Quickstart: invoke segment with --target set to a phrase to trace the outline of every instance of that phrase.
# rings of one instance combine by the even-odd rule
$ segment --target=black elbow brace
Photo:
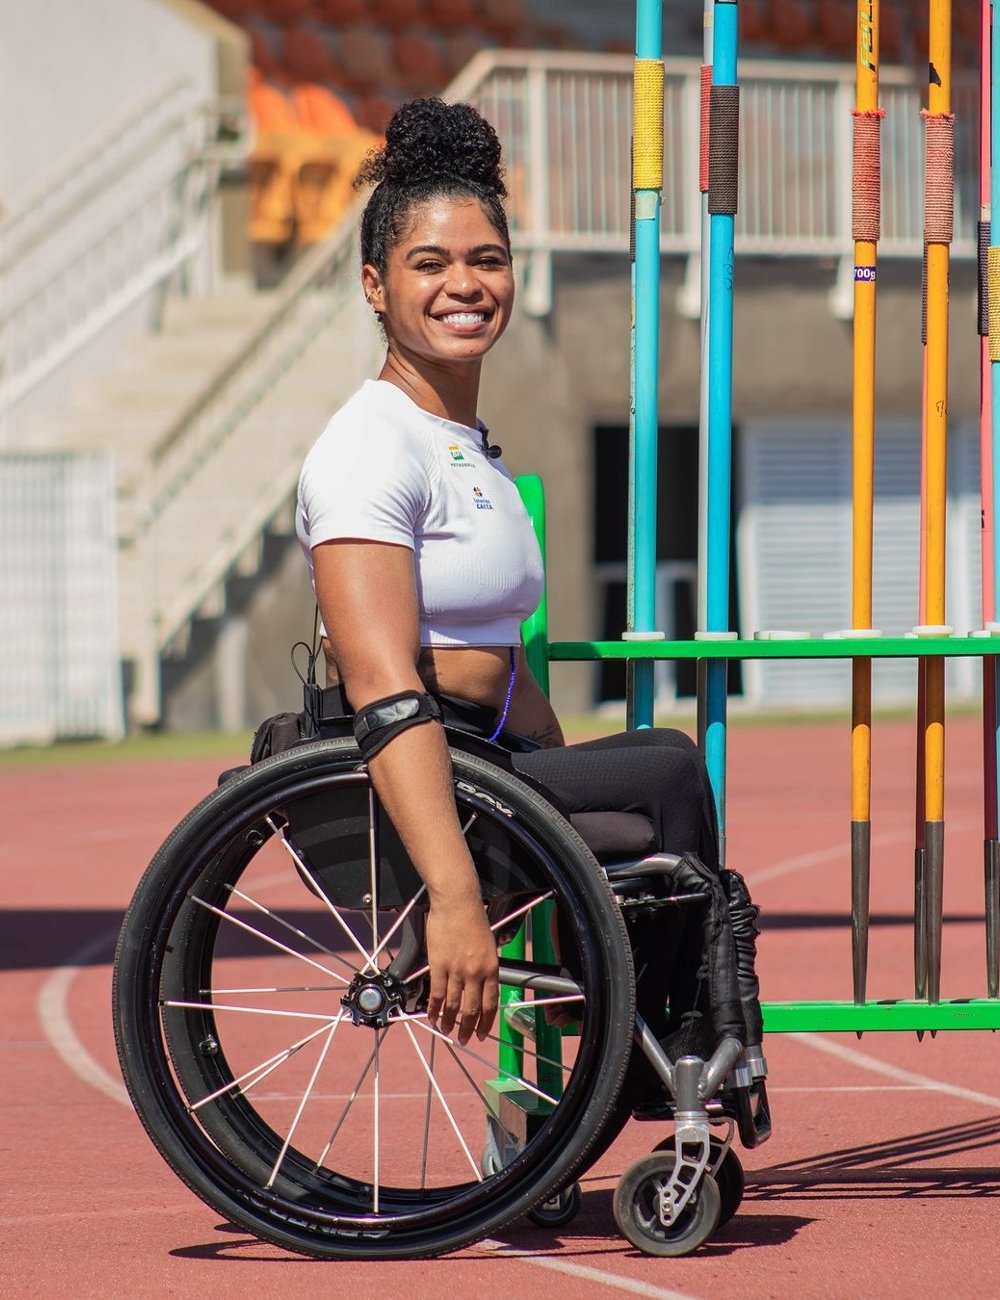
[[[431,720],[440,720],[442,715],[438,703],[430,694],[409,690],[374,701],[356,712],[353,719],[353,731],[363,758],[367,761],[373,757],[388,743],[407,728]]]

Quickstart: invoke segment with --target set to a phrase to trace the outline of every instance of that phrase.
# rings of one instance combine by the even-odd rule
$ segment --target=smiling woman
[[[541,555],[517,489],[477,412],[482,363],[511,320],[514,286],[499,142],[493,128],[470,106],[417,99],[399,108],[387,127],[385,147],[369,156],[359,182],[374,185],[361,226],[362,286],[383,330],[387,353],[377,380],[369,381],[336,413],[308,456],[300,478],[297,525],[323,617],[328,673],[368,765],[371,781],[427,891],[428,1016],[462,1041],[489,1033],[498,1002],[496,940],[487,923],[475,868],[457,813],[449,752],[440,720],[456,721],[509,750],[514,768],[544,786],[568,811],[631,810],[646,815],[652,844],[679,853],[692,850],[714,871],[718,866],[713,797],[697,747],[680,732],[652,729],[567,747],[551,707],[529,671],[521,645],[520,624],[536,607],[542,587]],[[652,963],[637,992],[652,1028],[663,1033],[669,962]]]

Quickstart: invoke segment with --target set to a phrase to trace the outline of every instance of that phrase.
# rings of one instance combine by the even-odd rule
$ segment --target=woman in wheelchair
[[[737,873],[720,870],[713,797],[698,748],[679,731],[650,729],[567,746],[549,703],[529,672],[518,630],[541,596],[542,559],[517,490],[477,412],[481,364],[509,322],[515,293],[497,136],[473,108],[426,99],[401,106],[361,178],[375,184],[361,223],[362,286],[387,341],[383,368],[335,414],[307,457],[299,482],[297,522],[324,625],[329,687],[310,698],[319,740],[262,727],[250,766],[230,774],[170,834],[145,873],[124,921],[115,963],[114,1016],[119,1059],[135,1107],[162,1155],[194,1191],[225,1216],[267,1240],[316,1257],[393,1258],[441,1253],[498,1232],[524,1214],[542,1224],[568,1223],[579,1203],[578,1179],[630,1117],[674,1121],[673,1134],[627,1170],[615,1192],[614,1218],[642,1250],[670,1256],[692,1251],[737,1210],[743,1184],[732,1136],[754,1146],[768,1134],[755,963],[756,912]]]
[[[336,413],[306,459],[298,492],[298,534],[308,558],[325,629],[328,681],[339,682],[355,716],[373,722],[366,738],[372,782],[429,893],[427,940],[431,974],[429,1017],[464,1042],[490,1032],[498,1004],[496,943],[485,922],[478,885],[454,806],[448,750],[434,697],[453,696],[478,707],[485,735],[516,750],[512,766],[543,784],[571,813],[609,809],[641,813],[650,819],[657,847],[679,854],[691,849],[711,868],[718,868],[713,798],[700,754],[688,737],[672,729],[633,732],[566,747],[558,720],[527,666],[518,629],[541,595],[541,559],[532,528],[511,477],[477,412],[482,361],[506,330],[515,296],[498,140],[492,128],[471,107],[427,99],[402,106],[388,125],[386,146],[368,160],[361,179],[376,184],[361,221],[362,287],[386,337],[383,369]],[[404,704],[413,711],[385,730]]]

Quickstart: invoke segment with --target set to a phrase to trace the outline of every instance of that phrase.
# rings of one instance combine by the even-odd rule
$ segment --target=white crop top
[[[314,582],[312,549],[325,541],[351,538],[399,544],[413,550],[422,646],[490,646],[519,644],[521,622],[536,608],[542,589],[542,561],[533,529],[510,473],[499,459],[491,459],[483,452],[483,432],[424,412],[395,384],[368,380],[331,420],[306,457],[298,485],[296,528]]]

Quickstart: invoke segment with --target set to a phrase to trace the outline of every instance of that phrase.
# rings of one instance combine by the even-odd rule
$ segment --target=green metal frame
[[[527,659],[540,685],[548,692],[550,662],[650,659],[832,659],[975,656],[985,659],[1000,654],[1000,637],[928,637],[805,639],[620,642],[598,641],[549,642],[546,595],[544,591],[538,607],[522,628]],[[763,1004],[766,1032],[841,1032],[1000,1029],[1000,998],[968,998],[931,1001],[906,999],[869,1001],[859,1004],[843,1001],[779,1002]],[[536,532],[544,561],[546,557],[544,489],[538,475],[519,476],[517,483]]]

